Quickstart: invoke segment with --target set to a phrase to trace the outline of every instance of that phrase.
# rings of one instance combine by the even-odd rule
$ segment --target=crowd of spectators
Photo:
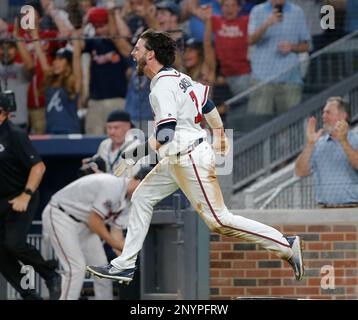
[[[322,48],[331,41],[357,29],[357,4],[350,0],[188,0],[175,1],[171,0],[158,1],[152,0],[66,0],[62,1],[45,0],[23,1],[20,5],[31,4],[36,10],[36,30],[22,30],[19,25],[19,18],[14,22],[11,16],[0,19],[0,81],[16,93],[18,109],[13,121],[34,134],[56,134],[83,133],[95,135],[105,134],[107,116],[114,110],[128,111],[134,124],[148,134],[148,121],[153,119],[148,97],[150,84],[148,80],[136,75],[131,53],[139,34],[148,28],[169,32],[177,42],[178,52],[174,67],[189,74],[193,79],[211,85],[215,94],[215,88],[226,87],[226,99],[244,92],[252,86],[261,88],[249,97],[247,112],[260,115],[284,112],[301,101],[303,77],[299,64],[301,56]],[[345,11],[345,19],[334,32],[320,28],[321,8],[324,4],[331,4],[337,11],[338,16]],[[213,100],[219,105],[224,99],[214,95]]]

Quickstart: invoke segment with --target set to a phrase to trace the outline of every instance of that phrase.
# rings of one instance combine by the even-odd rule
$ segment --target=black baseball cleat
[[[287,260],[293,269],[295,276],[296,280],[302,280],[304,275],[304,269],[302,253],[302,241],[301,241],[299,236],[286,236],[285,238],[289,243],[293,253],[291,257]]]
[[[59,300],[59,299],[61,295],[61,282],[62,278],[61,275],[56,272],[54,276],[50,279],[46,281],[46,285],[49,291],[49,300]]]
[[[103,278],[115,280],[121,282],[130,283],[133,279],[134,273],[136,268],[130,268],[122,270],[117,268],[110,264],[107,265],[101,266],[88,266],[87,265],[86,270],[92,274],[98,277]]]
[[[26,293],[22,294],[21,293],[23,300],[43,300],[41,296],[37,294],[35,290],[28,290]]]

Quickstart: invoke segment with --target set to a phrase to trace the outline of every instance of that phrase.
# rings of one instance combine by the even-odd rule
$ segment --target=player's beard
[[[139,76],[143,76],[144,74],[144,69],[147,63],[146,62],[146,57],[145,55],[143,56],[138,60],[137,61],[137,75]]]

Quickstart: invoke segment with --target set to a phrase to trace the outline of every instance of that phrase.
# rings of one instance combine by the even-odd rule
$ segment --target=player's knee
[[[222,211],[217,213],[217,219],[219,224],[222,225],[230,225],[232,224],[234,215],[229,211],[225,208]]]
[[[217,214],[216,218],[211,220],[207,222],[207,224],[211,232],[220,233],[222,234],[225,230],[226,229],[225,226],[229,226],[232,225],[232,220],[233,214],[227,210],[223,210],[223,211]]]

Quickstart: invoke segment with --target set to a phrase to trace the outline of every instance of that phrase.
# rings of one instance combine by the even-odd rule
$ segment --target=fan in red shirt
[[[223,0],[221,7],[223,12],[222,16],[212,15],[212,11],[211,7],[202,8],[202,17],[204,20],[209,19],[211,23],[206,23],[206,29],[211,27],[215,37],[215,51],[220,68],[220,75],[224,76],[233,94],[238,94],[246,90],[249,86],[251,69],[248,57],[248,16],[238,16],[239,12],[241,8],[240,4],[240,0]]]

